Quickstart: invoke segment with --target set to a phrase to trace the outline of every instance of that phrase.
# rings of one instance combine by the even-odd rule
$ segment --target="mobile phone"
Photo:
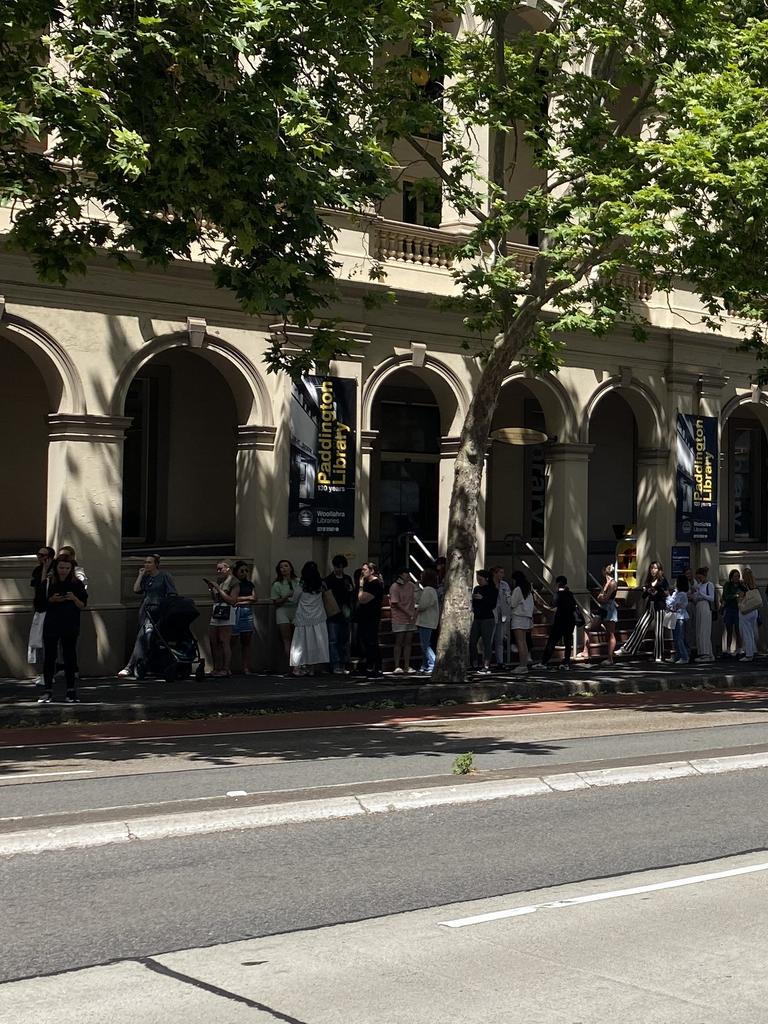
[[[210,579],[203,577],[203,581],[209,588],[214,586],[214,584]]]

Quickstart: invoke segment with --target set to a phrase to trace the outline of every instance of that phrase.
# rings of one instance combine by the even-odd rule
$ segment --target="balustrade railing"
[[[456,245],[456,236],[439,230],[393,221],[378,221],[374,228],[373,253],[375,258],[381,260],[390,260],[417,265],[448,269],[453,266],[453,251]]]

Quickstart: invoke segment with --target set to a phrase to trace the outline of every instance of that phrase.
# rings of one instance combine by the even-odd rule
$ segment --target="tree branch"
[[[452,184],[451,179],[440,162],[414,137],[410,133],[403,136],[404,140],[410,144],[421,157],[438,175],[442,181],[449,185]],[[489,219],[487,214],[474,204],[472,204],[466,208],[479,222],[484,223]]]

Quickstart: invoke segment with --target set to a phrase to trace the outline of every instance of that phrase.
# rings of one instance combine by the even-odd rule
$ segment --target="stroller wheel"
[[[135,667],[135,675],[137,679],[142,680],[146,678],[147,672],[146,663],[142,660],[137,660]]]
[[[205,676],[205,664],[203,660],[201,660],[198,665],[195,671],[194,675],[196,680],[204,680]]]
[[[191,671],[191,665],[187,663],[181,663],[177,669],[177,674],[176,678],[179,680],[185,680],[189,678]]]
[[[177,677],[177,667],[174,663],[166,669],[164,677],[166,682],[169,683],[176,681]]]

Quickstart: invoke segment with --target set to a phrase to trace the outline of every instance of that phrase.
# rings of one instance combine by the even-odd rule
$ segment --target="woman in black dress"
[[[60,556],[53,561],[50,572],[38,585],[37,600],[46,609],[43,629],[44,661],[44,681],[45,693],[38,703],[48,703],[52,701],[53,682],[56,669],[58,649],[61,644],[67,692],[66,701],[73,704],[78,701],[76,685],[77,659],[77,643],[80,631],[81,610],[87,605],[87,589],[75,573],[75,563],[67,556]]]

